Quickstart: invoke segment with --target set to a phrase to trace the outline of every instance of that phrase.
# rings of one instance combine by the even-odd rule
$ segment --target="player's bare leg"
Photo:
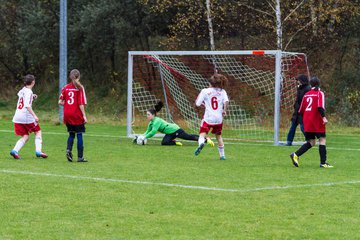
[[[21,158],[18,153],[20,150],[25,144],[28,140],[29,139],[29,135],[23,135],[17,142],[13,149],[12,151],[11,149],[10,155],[15,159],[21,159]]]

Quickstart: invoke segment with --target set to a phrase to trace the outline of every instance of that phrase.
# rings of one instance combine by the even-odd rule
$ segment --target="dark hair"
[[[317,77],[313,77],[310,79],[310,83],[311,87],[313,87],[317,90],[318,90],[320,85],[320,81]]]
[[[35,79],[34,75],[28,74],[24,77],[24,85],[27,86],[32,84],[32,83]]]
[[[299,75],[299,76],[295,78],[302,84],[309,84],[309,81],[307,76],[305,75]]]
[[[155,114],[161,110],[163,106],[163,102],[161,101],[159,101],[154,107],[154,108],[149,109],[148,112],[149,112],[153,115],[157,115]]]
[[[215,73],[209,80],[210,83],[212,87],[214,87],[224,89],[226,87],[228,80],[225,76],[221,74]]]

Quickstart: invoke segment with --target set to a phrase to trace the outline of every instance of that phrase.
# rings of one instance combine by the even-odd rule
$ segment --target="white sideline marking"
[[[278,146],[268,144],[264,144],[256,143],[258,144],[243,142],[226,142],[226,144],[232,145],[236,145],[255,146],[261,146],[276,147],[280,147]],[[93,137],[101,137],[116,138],[127,139],[131,140],[126,136],[122,136],[106,135],[90,134],[86,133],[86,136]],[[360,147],[359,149],[355,148],[341,148],[331,147],[327,146],[327,149],[334,150],[353,151],[360,151]],[[68,133],[66,132],[62,133],[52,132],[42,132],[43,135],[68,135]],[[14,131],[8,130],[0,130],[0,132],[10,133],[14,133]],[[157,139],[155,138],[151,140],[161,141],[161,139]]]
[[[69,175],[65,175],[49,173],[34,172],[24,171],[18,171],[2,169],[0,173],[16,174],[40,176],[55,177],[69,178],[79,180],[87,180],[103,182],[109,182],[126,183],[144,185],[150,185],[172,187],[183,188],[197,190],[213,191],[230,192],[236,192],[241,193],[262,191],[269,190],[297,189],[298,188],[320,187],[324,187],[340,185],[356,184],[360,184],[360,180],[347,181],[341,182],[337,182],[319,183],[298,185],[276,186],[272,186],[262,187],[250,189],[232,189],[211,187],[201,186],[195,186],[178,184],[166,183],[162,183],[143,181],[127,180],[106,178],[94,177],[79,176]]]
[[[86,136],[95,137],[101,137],[118,138],[127,138],[129,137],[123,136],[106,135],[87,134],[86,132]],[[68,135],[68,133],[66,132],[62,133],[52,132],[43,132],[42,130],[42,135]],[[0,130],[0,132],[10,133],[14,133],[14,131],[8,130]]]

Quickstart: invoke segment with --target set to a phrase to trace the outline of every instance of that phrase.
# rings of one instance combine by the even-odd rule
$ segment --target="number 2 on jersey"
[[[213,109],[213,110],[217,110],[218,108],[218,103],[217,96],[216,98],[215,96],[211,98],[211,105]]]
[[[305,110],[306,111],[311,111],[312,107],[312,105],[313,99],[310,97],[309,96],[306,100],[306,101],[308,104]]]

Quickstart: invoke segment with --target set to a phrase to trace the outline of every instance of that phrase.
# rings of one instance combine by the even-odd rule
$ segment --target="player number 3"
[[[18,109],[22,109],[24,106],[24,100],[21,96],[20,100],[19,98]]]
[[[66,102],[70,105],[72,105],[74,102],[74,92],[68,92],[69,100]]]

